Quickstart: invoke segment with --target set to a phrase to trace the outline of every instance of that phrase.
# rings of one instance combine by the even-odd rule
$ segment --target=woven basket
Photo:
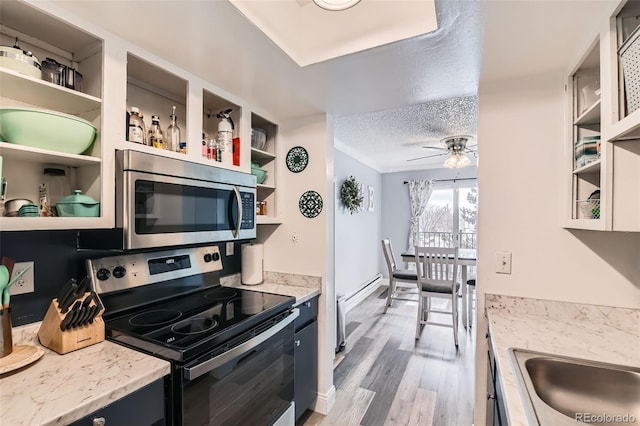
[[[626,99],[627,103],[628,115],[640,108],[640,25],[619,48],[618,53],[621,58],[623,67]]]

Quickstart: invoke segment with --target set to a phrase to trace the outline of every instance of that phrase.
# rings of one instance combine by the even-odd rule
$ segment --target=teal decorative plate
[[[286,159],[287,168],[294,173],[298,173],[304,170],[308,164],[309,160],[309,155],[305,148],[300,146],[297,146],[290,149],[287,154]]]
[[[307,191],[300,197],[299,204],[299,208],[302,215],[308,218],[314,218],[319,215],[322,210],[323,206],[323,201],[321,196],[318,192],[314,191]]]

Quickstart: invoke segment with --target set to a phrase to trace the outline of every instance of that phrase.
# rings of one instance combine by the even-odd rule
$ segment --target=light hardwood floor
[[[310,426],[323,425],[360,425],[369,426],[404,425],[467,426],[473,423],[474,353],[475,342],[474,333],[459,324],[459,351],[455,349],[452,328],[425,325],[419,340],[415,340],[417,302],[394,301],[387,313],[383,314],[387,287],[383,286],[346,315],[347,331],[347,343],[344,355],[334,371],[334,384],[336,388],[336,402],[328,416],[309,412],[299,420],[298,425]],[[452,317],[442,316],[438,321],[450,323]],[[450,303],[443,299],[433,302]],[[435,306],[440,309],[448,305]]]

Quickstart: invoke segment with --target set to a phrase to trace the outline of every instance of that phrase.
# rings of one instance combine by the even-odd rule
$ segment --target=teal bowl
[[[251,170],[251,174],[255,175],[257,180],[257,184],[262,184],[266,179],[267,175],[266,171],[258,167],[254,167],[252,164]]]
[[[0,107],[0,134],[3,141],[11,143],[70,154],[80,154],[86,151],[94,142],[97,130],[90,122],[75,116],[43,109],[24,107]]]

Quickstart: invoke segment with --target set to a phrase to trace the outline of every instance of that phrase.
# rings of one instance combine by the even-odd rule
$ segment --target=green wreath
[[[361,210],[364,198],[362,192],[362,188],[361,184],[357,182],[353,176],[351,176],[344,181],[341,187],[340,194],[340,198],[345,207],[349,210],[351,214],[355,213]]]

